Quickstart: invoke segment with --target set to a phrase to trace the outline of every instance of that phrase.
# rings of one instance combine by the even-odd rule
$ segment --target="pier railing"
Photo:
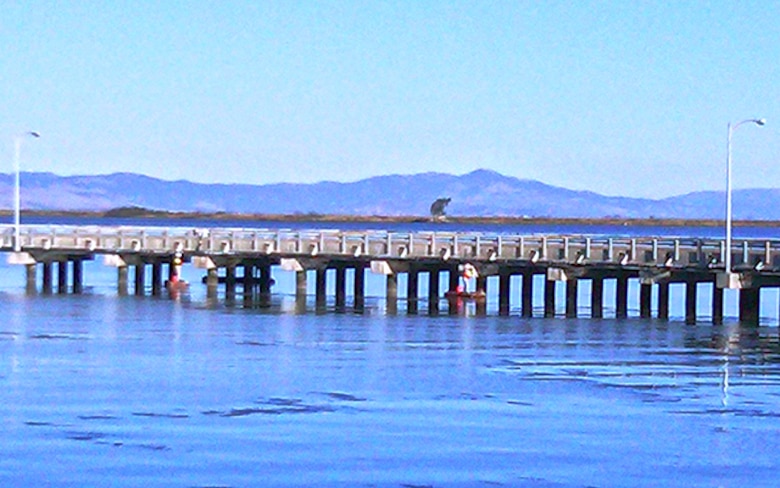
[[[164,255],[179,252],[195,255],[238,255],[244,257],[273,254],[284,256],[341,256],[404,259],[421,259],[473,261],[523,261],[557,263],[612,263],[621,265],[683,267],[721,267],[725,250],[725,240],[675,237],[618,237],[575,235],[521,235],[468,232],[407,232],[218,228],[201,229],[166,227],[45,226],[22,226],[20,244],[25,251],[55,251],[98,254],[131,253]],[[731,252],[733,265],[745,267],[780,267],[780,240],[752,239],[734,239]],[[1,226],[0,230],[1,250],[13,250],[13,226]]]

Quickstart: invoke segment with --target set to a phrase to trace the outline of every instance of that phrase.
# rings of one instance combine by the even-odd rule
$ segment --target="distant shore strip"
[[[93,219],[108,218],[192,220],[213,221],[260,221],[283,222],[355,222],[422,223],[428,222],[434,225],[441,223],[468,224],[523,225],[591,225],[632,226],[696,227],[719,227],[724,225],[723,219],[641,218],[610,217],[596,218],[525,217],[505,216],[450,216],[434,221],[430,217],[414,216],[351,215],[306,213],[280,214],[213,212],[184,212],[157,210],[138,207],[123,207],[102,211],[24,210],[25,215],[43,217],[93,218]],[[736,226],[749,226],[780,227],[780,220],[737,220],[732,223]],[[12,210],[0,210],[0,216],[12,216]]]

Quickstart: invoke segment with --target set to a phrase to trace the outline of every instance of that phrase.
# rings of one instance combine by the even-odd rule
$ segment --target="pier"
[[[347,307],[347,273],[353,285],[351,307],[359,312],[365,304],[365,274],[371,272],[385,276],[385,294],[388,310],[396,309],[399,298],[399,275],[405,275],[406,311],[417,314],[419,302],[427,302],[428,311],[437,314],[445,291],[456,291],[465,265],[476,269],[476,287],[485,292],[488,301],[497,299],[499,315],[510,314],[510,297],[519,296],[520,315],[532,318],[536,306],[548,317],[556,314],[556,288],[565,287],[565,317],[578,317],[581,304],[580,283],[589,282],[589,316],[600,319],[604,314],[605,284],[609,279],[613,285],[615,317],[628,317],[629,290],[638,290],[639,316],[669,319],[670,284],[685,285],[685,321],[696,322],[698,291],[701,285],[711,287],[710,317],[715,324],[723,321],[723,289],[738,289],[740,322],[758,323],[762,288],[780,288],[780,240],[734,239],[731,251],[733,269],[727,273],[724,264],[725,240],[713,239],[654,237],[611,237],[580,235],[512,235],[469,232],[412,232],[258,229],[194,229],[151,227],[55,226],[24,226],[19,236],[21,252],[14,252],[14,228],[2,226],[0,251],[7,253],[9,263],[26,266],[26,289],[32,293],[82,293],[85,280],[83,262],[99,259],[116,270],[117,294],[163,294],[180,265],[203,269],[207,296],[216,297],[221,286],[228,298],[240,287],[245,298],[269,300],[275,271],[295,272],[295,297],[305,301],[308,280],[315,279],[315,302],[321,306],[331,297],[338,310]],[[538,286],[540,274],[544,283],[543,306],[534,303],[534,286]],[[427,279],[428,297],[418,297],[422,279]],[[327,296],[328,277],[334,280],[334,297]],[[478,300],[475,307],[484,309],[484,301]]]

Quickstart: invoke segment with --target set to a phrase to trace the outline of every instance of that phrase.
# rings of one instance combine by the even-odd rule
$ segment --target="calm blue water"
[[[381,276],[367,275],[368,299],[365,313],[316,313],[311,296],[303,313],[295,305],[293,277],[279,272],[271,308],[261,309],[207,299],[199,283],[178,300],[115,295],[115,270],[92,262],[85,267],[86,292],[82,295],[25,296],[22,270],[0,264],[0,486],[480,486],[580,487],[599,486],[775,486],[779,485],[780,355],[777,297],[769,295],[760,327],[740,327],[733,318],[716,328],[703,319],[693,326],[681,322],[683,291],[672,287],[672,321],[638,319],[634,302],[630,319],[522,319],[515,303],[510,317],[499,317],[492,301],[483,317],[467,306],[462,315],[429,316],[423,303],[420,315],[407,315],[401,299],[398,314],[387,313]],[[735,316],[735,298],[727,292],[726,315]],[[200,272],[185,267],[185,279],[196,282]],[[701,315],[706,314],[706,290],[701,290]]]

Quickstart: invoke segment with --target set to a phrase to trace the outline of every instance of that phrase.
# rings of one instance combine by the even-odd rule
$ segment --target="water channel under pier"
[[[14,252],[13,228],[3,228],[1,250],[8,254],[10,262],[26,267],[26,289],[31,293],[81,293],[90,282],[84,263],[94,267],[96,261],[116,270],[116,293],[159,296],[187,292],[169,284],[187,275],[190,287],[204,287],[208,297],[263,307],[277,294],[294,294],[301,310],[332,307],[339,311],[364,311],[367,299],[367,282],[382,281],[380,292],[372,291],[368,299],[382,297],[388,312],[427,313],[459,313],[468,307],[479,314],[582,317],[683,317],[686,321],[707,320],[717,323],[724,321],[724,293],[738,296],[736,318],[745,323],[757,323],[761,316],[780,317],[776,296],[780,286],[780,240],[736,239],[731,249],[734,271],[726,274],[721,257],[725,255],[725,243],[720,239],[649,237],[606,237],[582,235],[514,235],[467,232],[413,232],[246,229],[217,229],[199,230],[161,227],[23,226],[19,252]],[[458,296],[448,300],[442,297],[463,285],[464,267],[473,267],[477,275],[465,282],[467,289],[484,291],[485,299]],[[674,310],[672,295],[682,295],[683,310]],[[767,309],[770,300],[775,310]]]

